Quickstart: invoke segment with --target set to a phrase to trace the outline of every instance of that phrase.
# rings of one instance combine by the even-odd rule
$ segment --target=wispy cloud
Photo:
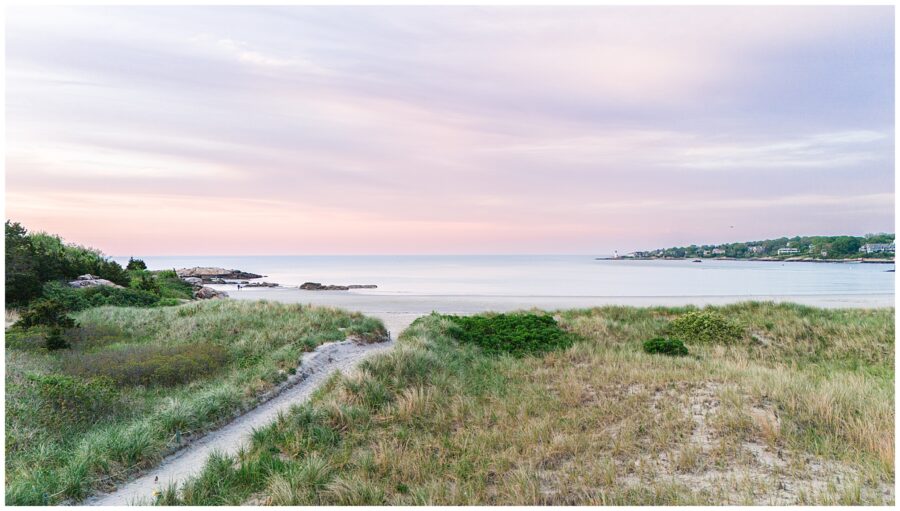
[[[806,231],[859,232],[893,229],[893,19],[890,7],[752,8],[351,8],[54,8],[12,8],[7,22],[7,168],[8,216],[100,246],[96,225],[103,225],[107,252],[135,252],[137,231],[147,233],[140,250],[181,253],[201,232],[206,252],[598,251],[649,240],[692,242],[695,235],[754,236]],[[201,229],[215,217],[253,232],[253,248],[244,248],[227,229]],[[722,218],[701,215],[713,207]],[[82,203],[77,215],[61,213]],[[161,232],[160,214],[170,231]]]

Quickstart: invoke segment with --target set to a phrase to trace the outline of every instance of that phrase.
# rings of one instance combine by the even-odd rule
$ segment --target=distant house
[[[765,251],[764,247],[760,245],[755,245],[757,246],[750,246],[748,247],[748,251],[753,254],[761,254],[765,252]]]
[[[715,248],[712,250],[712,254],[715,255],[723,255],[727,252],[724,249],[720,248]]]
[[[866,244],[860,247],[859,251],[867,254],[878,253],[882,253],[886,252],[891,253],[895,252],[895,247],[894,243],[887,244],[879,243],[873,243],[869,244]]]
[[[788,247],[778,248],[777,253],[779,255],[791,255],[800,253],[798,248]]]

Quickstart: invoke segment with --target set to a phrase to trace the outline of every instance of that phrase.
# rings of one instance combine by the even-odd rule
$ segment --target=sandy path
[[[102,506],[148,504],[152,499],[154,490],[166,488],[170,483],[180,483],[201,471],[209,455],[216,451],[234,455],[242,445],[247,445],[253,431],[273,422],[279,413],[285,412],[293,405],[303,402],[336,371],[347,372],[368,356],[390,349],[400,331],[412,321],[412,317],[391,316],[383,318],[392,338],[389,342],[363,345],[350,341],[330,343],[319,346],[315,351],[305,354],[297,374],[297,383],[218,430],[211,432],[163,460],[157,467],[126,483],[111,493],[96,495],[84,501],[81,505],[98,505]]]

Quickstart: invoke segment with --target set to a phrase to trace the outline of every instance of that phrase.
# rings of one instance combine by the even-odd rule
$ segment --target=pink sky
[[[802,234],[859,234],[894,230],[893,8],[845,8],[311,8],[14,8],[8,11],[6,201],[8,218],[114,255],[496,253],[607,253],[681,244],[734,241]]]

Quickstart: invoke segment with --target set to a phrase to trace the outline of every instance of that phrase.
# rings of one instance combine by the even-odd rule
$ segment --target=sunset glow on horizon
[[[894,16],[893,7],[640,7],[516,8],[368,7],[20,7],[7,10],[7,97],[6,214],[9,219],[115,255],[414,254],[600,254],[677,245],[740,241],[798,235],[894,232]]]

